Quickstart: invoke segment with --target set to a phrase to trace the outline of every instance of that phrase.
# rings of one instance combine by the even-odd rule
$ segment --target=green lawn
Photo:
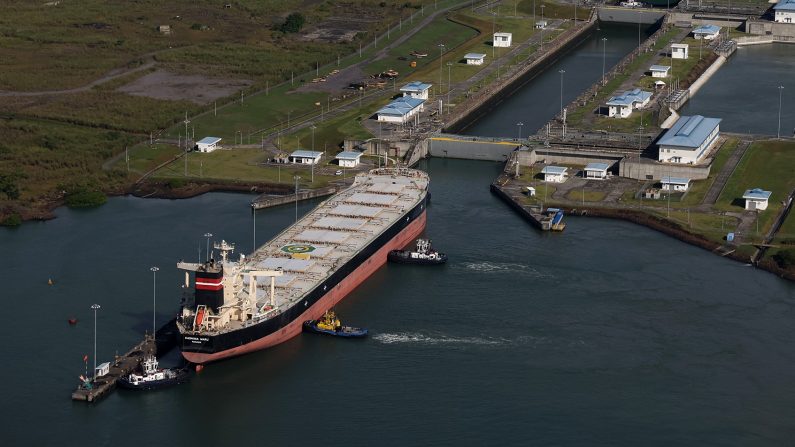
[[[716,176],[721,170],[730,156],[732,154],[739,142],[736,138],[731,138],[726,140],[715,155],[710,169],[710,173],[707,179],[701,180],[696,180],[692,181],[688,192],[681,202],[681,205],[688,207],[695,206],[701,203],[706,193],[713,183]]]
[[[749,148],[732,175],[717,202],[716,208],[728,211],[741,211],[744,207],[742,196],[745,190],[753,188],[760,188],[773,192],[767,210],[760,212],[760,231],[765,233],[770,227],[774,218],[781,208],[781,202],[786,199],[795,186],[795,176],[791,173],[795,172],[795,142],[785,141],[768,140],[753,143]]]
[[[301,185],[310,185],[311,171],[310,167],[300,167],[292,164],[280,166],[268,165],[262,165],[268,156],[259,149],[237,148],[236,149],[218,150],[208,154],[193,152],[189,153],[187,171],[189,176],[185,177],[184,159],[182,158],[160,169],[154,174],[154,178],[167,179],[192,179],[255,182],[290,182],[295,174],[302,176]],[[330,166],[327,158],[319,166],[315,167],[314,182],[310,186],[317,187],[326,186],[329,180],[334,179],[333,171],[337,170],[336,165]]]
[[[727,233],[735,230],[738,223],[736,218],[718,213],[704,213],[679,209],[681,210],[671,210],[669,218],[667,211],[659,211],[655,213],[659,216],[668,219],[678,223],[689,230],[702,235],[715,242],[722,243]]]
[[[570,200],[578,201],[591,202],[600,202],[606,197],[606,193],[601,191],[589,191],[585,189],[573,189],[567,193],[566,198]]]
[[[128,151],[130,172],[142,175],[160,164],[172,159],[176,156],[182,153],[183,149],[178,148],[173,145],[156,144],[151,146],[147,145],[140,145]],[[118,169],[126,169],[127,164],[125,158],[121,157],[115,166]]]
[[[315,150],[327,150],[329,154],[338,152],[341,144],[345,138],[365,140],[373,137],[361,124],[362,120],[368,119],[368,114],[357,109],[345,113],[333,119],[317,123],[314,132],[314,144]],[[300,148],[305,149],[312,149],[312,128],[305,128],[283,140],[282,149],[287,152]]]

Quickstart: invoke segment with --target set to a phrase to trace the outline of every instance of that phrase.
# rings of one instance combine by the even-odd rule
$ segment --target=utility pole
[[[154,266],[149,269],[153,272],[153,324],[152,339],[154,344],[156,338],[155,336],[156,332],[156,272],[160,269],[156,266]]]
[[[97,310],[101,308],[99,304],[94,304],[90,307],[94,312],[94,352],[93,356],[94,360],[94,381],[96,378],[97,355],[97,331],[96,326]]]
[[[780,85],[779,87],[778,85],[779,93],[779,102],[778,121],[778,125],[777,138],[780,139],[781,129],[781,121],[782,99],[782,94],[784,87],[785,86]]]
[[[442,76],[443,66],[442,68],[443,60],[443,53],[445,45],[442,43],[438,44],[438,45],[440,49],[440,75],[439,88],[438,90],[440,94],[441,94],[443,90],[442,89],[443,82],[442,81]],[[442,112],[441,110],[440,113]]]
[[[606,83],[605,72],[605,63],[606,47],[606,43],[607,39],[608,38],[604,37],[600,40],[602,40],[603,46],[603,54],[602,75],[602,83],[603,87]]]
[[[188,177],[187,176],[188,151],[188,125],[190,122],[188,119],[187,114],[187,110],[185,113],[185,118],[184,122],[185,126],[185,133],[186,137],[185,142],[186,142],[185,153],[184,172],[184,176]]]

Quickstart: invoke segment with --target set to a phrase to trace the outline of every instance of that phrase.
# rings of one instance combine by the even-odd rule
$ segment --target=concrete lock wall
[[[721,13],[700,13],[678,12],[671,12],[669,22],[679,26],[689,24],[689,26],[696,27],[700,25],[714,25],[724,27],[737,28],[744,24],[746,19],[744,16],[720,14]]]
[[[619,175],[627,178],[643,180],[659,180],[665,176],[687,178],[694,180],[698,180],[705,179],[709,176],[711,165],[694,166],[690,165],[683,165],[656,163],[634,159],[623,159],[619,165]]]
[[[505,161],[507,156],[520,146],[518,142],[495,141],[489,141],[476,138],[432,137],[428,144],[428,154],[434,157],[449,158],[456,158],[478,160]]]
[[[614,154],[608,154],[603,152],[595,151],[558,149],[554,148],[534,148],[530,150],[517,151],[516,156],[520,165],[525,166],[529,166],[536,163],[555,164],[557,163],[569,165],[586,165],[590,163],[607,163],[612,170],[614,164],[620,161],[624,155]]]
[[[661,11],[638,9],[607,7],[600,7],[598,10],[598,18],[600,21],[609,22],[630,23],[635,24],[639,23],[646,24],[652,24],[656,23],[666,15]]]
[[[791,39],[786,39],[795,37],[795,27],[793,24],[764,21],[749,20],[746,24],[746,30],[749,34],[770,36],[775,37],[779,36],[785,38],[788,42]]]

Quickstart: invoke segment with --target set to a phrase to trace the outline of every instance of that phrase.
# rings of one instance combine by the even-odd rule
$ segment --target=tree
[[[305,19],[303,15],[299,13],[295,12],[288,15],[284,23],[280,28],[281,31],[285,33],[298,33],[305,23]]]
[[[0,193],[4,194],[9,199],[15,200],[19,198],[19,189],[17,183],[16,185],[17,176],[11,175],[0,174]]]

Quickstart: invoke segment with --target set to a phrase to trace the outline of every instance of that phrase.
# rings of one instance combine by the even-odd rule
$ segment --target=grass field
[[[722,145],[715,156],[710,169],[710,173],[707,179],[692,181],[688,192],[678,205],[689,207],[700,204],[704,198],[704,196],[711,186],[716,176],[721,170],[732,153],[740,142],[734,138],[730,138]]]
[[[688,210],[672,210],[669,218],[667,212],[657,212],[658,216],[668,219],[678,223],[689,230],[702,235],[715,242],[723,243],[727,233],[733,231],[736,227],[739,221],[735,218],[717,213],[705,213]]]
[[[795,142],[769,140],[753,143],[749,148],[726,185],[716,204],[716,208],[728,211],[742,211],[744,207],[742,196],[745,190],[753,188],[760,188],[773,192],[767,210],[760,212],[760,231],[764,233],[771,227],[774,218],[781,208],[781,202],[786,199],[795,186],[795,178],[792,174],[795,170]]]
[[[211,153],[200,153],[192,152],[188,154],[187,175],[185,177],[184,158],[155,172],[153,177],[159,179],[220,180],[226,181],[231,180],[246,182],[274,182],[291,183],[294,175],[301,176],[300,184],[315,187],[326,186],[329,181],[336,178],[330,170],[336,170],[336,167],[326,167],[327,158],[320,166],[315,166],[314,183],[311,182],[311,168],[294,165],[263,165],[268,156],[259,149],[238,148],[231,150],[217,150]]]

